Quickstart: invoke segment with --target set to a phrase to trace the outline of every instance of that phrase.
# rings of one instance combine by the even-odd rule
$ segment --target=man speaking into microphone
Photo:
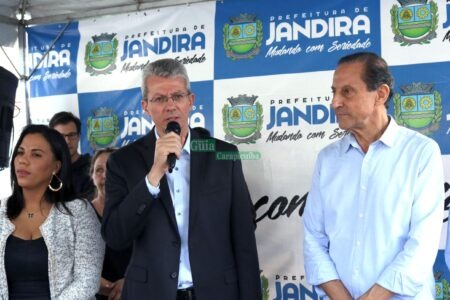
[[[191,141],[214,143],[216,151],[238,152],[234,145],[212,138],[205,129],[191,129],[187,123],[195,98],[190,88],[190,83],[185,67],[174,59],[162,59],[152,62],[143,72],[143,99],[141,103],[144,111],[151,117],[155,125],[147,135],[111,154],[107,164],[106,187],[106,203],[103,217],[102,234],[109,246],[119,250],[133,245],[133,252],[125,277],[121,299],[179,300],[185,299],[206,300],[261,300],[261,293],[258,259],[254,231],[255,227],[255,214],[239,160],[217,160],[215,152],[198,152],[190,150]]]

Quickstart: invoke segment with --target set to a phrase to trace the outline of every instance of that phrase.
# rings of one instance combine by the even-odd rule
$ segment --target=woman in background
[[[93,299],[98,288],[103,257],[104,245],[101,239],[100,228],[93,209],[86,200],[76,199],[70,184],[70,157],[67,145],[61,134],[45,125],[28,125],[23,129],[12,155],[11,172],[12,196],[0,202],[0,299]]]
[[[116,300],[120,299],[124,281],[125,272],[128,265],[131,254],[131,249],[120,251],[113,250],[106,245],[105,255],[100,285],[100,289],[96,298],[99,299],[111,299]],[[108,157],[115,149],[111,148],[104,148],[96,151],[91,161],[90,174],[96,188],[96,196],[91,202],[96,211],[100,222],[103,215],[103,211],[105,203],[105,191],[106,169],[106,165]]]

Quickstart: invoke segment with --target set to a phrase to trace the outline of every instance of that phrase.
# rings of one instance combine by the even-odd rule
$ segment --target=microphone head
[[[181,130],[180,124],[175,121],[172,121],[168,123],[166,129],[165,128],[165,133],[174,132],[180,136]]]

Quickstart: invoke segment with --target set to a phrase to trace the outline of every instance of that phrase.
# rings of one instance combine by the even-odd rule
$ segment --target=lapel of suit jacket
[[[166,210],[174,230],[178,231],[173,204],[170,193],[170,190],[168,185],[166,176],[164,175],[160,181],[160,197],[156,200],[162,202],[162,204]],[[155,133],[156,127],[153,127],[150,133],[144,138],[143,143],[144,148],[142,151],[146,165],[146,170],[150,170],[153,164],[155,148],[156,141],[156,137]]]
[[[189,232],[193,228],[194,222],[195,224],[196,214],[200,205],[199,200],[199,196],[201,192],[201,188],[204,184],[205,169],[207,162],[208,156],[207,152],[192,151],[191,148],[190,159],[190,188],[189,211]],[[190,131],[191,135],[191,144],[194,139],[200,139],[201,137],[198,133],[191,129]]]

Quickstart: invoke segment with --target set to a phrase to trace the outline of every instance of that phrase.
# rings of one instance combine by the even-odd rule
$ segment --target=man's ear
[[[195,95],[196,94],[192,93],[188,96],[188,100],[190,104],[190,109],[191,111],[195,102]]]
[[[377,89],[377,103],[384,106],[386,102],[388,99],[390,93],[390,89],[388,85],[386,84],[381,84]]]
[[[150,114],[148,110],[148,100],[146,99],[142,99],[141,102],[141,106],[145,113],[150,116]]]

